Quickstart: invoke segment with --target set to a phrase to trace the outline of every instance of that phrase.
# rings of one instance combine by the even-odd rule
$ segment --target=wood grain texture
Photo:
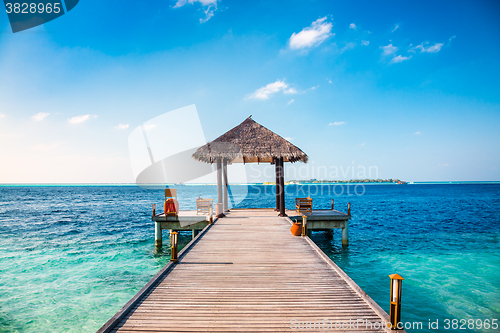
[[[374,302],[307,237],[293,237],[290,232],[290,219],[278,217],[273,210],[237,210],[229,213],[226,218],[217,220],[182,257],[177,264],[150,289],[110,328],[112,332],[305,332],[389,332],[379,324],[387,319],[387,314]]]

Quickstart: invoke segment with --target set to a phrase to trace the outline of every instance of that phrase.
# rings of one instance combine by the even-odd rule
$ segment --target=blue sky
[[[106,1],[82,0],[71,12],[42,26],[12,35],[6,13],[0,16],[0,183],[39,182],[134,182],[128,155],[128,136],[135,127],[160,114],[192,104],[196,105],[207,141],[211,140],[238,124],[251,114],[256,121],[290,140],[309,155],[311,176],[315,166],[337,167],[345,173],[318,178],[350,179],[346,168],[375,167],[379,178],[398,178],[411,181],[500,180],[500,68],[499,64],[500,4],[496,1],[386,1],[328,1],[246,2],[206,0],[198,1]]]

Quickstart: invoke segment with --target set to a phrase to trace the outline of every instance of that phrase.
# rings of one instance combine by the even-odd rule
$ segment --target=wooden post
[[[350,217],[351,213],[351,205],[352,204],[348,203],[348,210],[347,215],[349,215]]]
[[[280,212],[279,216],[281,217],[285,217],[287,216],[285,212],[285,194],[284,175],[284,160],[281,156],[279,159],[280,168],[279,166],[280,174]]]
[[[152,206],[152,215],[153,217],[156,216],[155,210],[156,206],[154,203]]]
[[[347,220],[345,221],[344,222],[344,227],[342,230],[342,246],[348,246],[349,244],[349,221]]]
[[[331,199],[331,210],[334,210],[334,199]]]
[[[162,245],[162,235],[161,222],[157,221],[155,223],[155,245],[156,249],[161,249]]]
[[[223,193],[224,191],[223,200],[223,211],[226,212],[229,210],[228,207],[228,186],[227,167],[227,161],[225,158],[223,161]]]
[[[280,211],[280,187],[279,168],[279,163],[277,158],[274,159],[275,163],[275,167],[276,181],[276,207],[275,211]]]
[[[302,218],[302,236],[306,236],[308,234],[306,233],[307,227],[307,216],[304,215]]]
[[[401,304],[402,286],[402,282],[404,278],[397,274],[388,275],[391,279],[390,296],[390,328],[393,330],[402,329],[402,326],[397,327],[401,322]]]
[[[177,259],[178,250],[177,252],[178,238],[178,233],[175,231],[174,231],[170,233],[171,245],[171,261],[177,261],[178,257]]]
[[[193,229],[192,232],[192,239],[193,239],[197,236],[198,232],[198,230]]]

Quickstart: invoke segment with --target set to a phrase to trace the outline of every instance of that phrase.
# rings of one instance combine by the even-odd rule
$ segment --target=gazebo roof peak
[[[192,156],[197,160],[209,163],[214,163],[218,158],[228,160],[232,163],[274,163],[275,159],[282,158],[284,162],[294,162],[301,161],[307,164],[308,156],[302,150],[282,137],[256,122],[252,118],[252,114],[240,124],[209,143],[199,148]]]

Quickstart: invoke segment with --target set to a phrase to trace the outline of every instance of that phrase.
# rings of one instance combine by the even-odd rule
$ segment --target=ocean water
[[[484,320],[500,319],[500,184],[415,184],[406,185],[287,185],[287,206],[292,208],[294,196],[312,196],[315,208],[329,208],[331,199],[335,199],[335,208],[346,212],[348,201],[352,204],[349,247],[343,248],[340,243],[340,230],[331,238],[321,232],[313,233],[312,239],[365,291],[385,310],[389,309],[389,274],[397,273],[405,278],[403,285],[402,320],[407,323],[422,323],[422,329],[408,329],[407,332],[496,332],[500,330],[477,328]],[[149,190],[133,186],[0,186],[0,332],[95,332],[169,261],[168,240],[164,236],[164,249],[161,253],[154,252],[154,226],[151,220],[151,203],[161,204],[163,197],[162,190]],[[276,203],[272,186],[231,186],[232,194],[238,207],[271,207]],[[215,197],[216,186],[179,186],[180,209],[194,209],[196,196]],[[469,321],[465,326],[447,329],[446,320],[474,320],[474,325]],[[186,232],[180,236],[181,247],[189,242],[191,235]],[[437,321],[438,329],[429,329],[428,323]]]

